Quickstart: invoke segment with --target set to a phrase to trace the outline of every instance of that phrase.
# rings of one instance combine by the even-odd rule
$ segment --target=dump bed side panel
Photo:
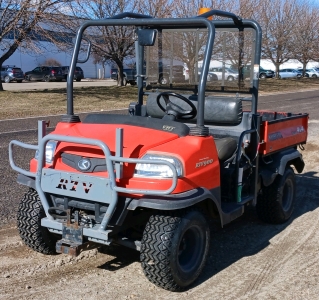
[[[308,114],[296,114],[277,112],[258,112],[262,117],[261,132],[260,130],[261,135],[260,138],[261,144],[259,150],[259,154],[263,155],[267,155],[274,152],[301,144],[305,144],[307,139],[308,125]]]

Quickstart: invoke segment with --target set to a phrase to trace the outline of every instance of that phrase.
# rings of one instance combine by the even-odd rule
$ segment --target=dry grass
[[[48,89],[44,90],[22,91],[11,92],[7,91],[0,92],[0,119],[16,118],[20,117],[39,116],[61,114],[66,113],[66,89]],[[74,112],[78,113],[82,112],[106,110],[112,109],[127,108],[129,103],[137,99],[137,91],[136,87],[122,87],[113,86],[109,87],[92,87],[74,88]]]
[[[10,92],[8,91],[0,92],[0,119],[5,119],[23,117],[62,114],[66,112],[66,89],[47,89],[45,90],[21,91]],[[137,100],[137,88],[130,86],[123,87],[113,86],[108,87],[83,87],[74,89],[74,113],[115,109],[127,108],[130,102]],[[306,79],[280,80],[274,79],[260,80],[260,94],[279,92],[292,91],[299,91],[307,89],[319,88],[319,79]]]
[[[310,89],[319,89],[319,78],[304,78],[300,79],[272,79],[260,80],[260,94],[282,92],[287,92],[300,91]]]

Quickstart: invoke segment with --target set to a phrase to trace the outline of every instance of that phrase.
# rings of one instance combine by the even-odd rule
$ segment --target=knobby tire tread
[[[167,290],[176,291],[181,289],[175,282],[169,268],[169,261],[170,247],[171,238],[177,225],[181,222],[181,218],[167,215],[152,215],[145,229],[141,246],[141,262],[143,270],[148,279],[154,284]]]
[[[190,208],[188,209],[171,212],[163,212],[151,216],[145,228],[141,244],[140,260],[144,274],[152,283],[164,289],[175,292],[184,290],[196,280],[204,267],[208,255],[210,239],[209,226],[205,215],[201,210]],[[174,272],[177,272],[176,266],[171,265],[171,259],[176,250],[174,242],[180,233],[182,223],[189,218],[200,217],[203,222],[202,225],[206,223],[208,232],[204,230],[203,232],[206,237],[202,258],[196,270],[188,280],[190,283],[185,285],[180,283],[181,277]]]
[[[273,183],[267,187],[263,187],[262,194],[259,195],[256,207],[257,214],[259,218],[263,221],[267,223],[276,224],[280,224],[288,220],[287,219],[284,214],[282,210],[281,205],[279,200],[281,196],[281,190],[280,192],[282,182],[281,181],[283,176],[277,175],[277,176]],[[294,173],[292,168],[288,167],[285,172],[290,172]],[[294,203],[291,204],[294,205]]]
[[[20,202],[18,209],[17,216],[17,225],[19,234],[24,243],[32,249],[43,254],[55,254],[55,246],[56,240],[52,234],[45,228],[41,226],[41,219],[46,216],[39,197],[36,191],[30,188],[28,192],[24,196]]]

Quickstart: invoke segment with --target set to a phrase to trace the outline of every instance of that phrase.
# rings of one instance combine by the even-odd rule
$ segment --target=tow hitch
[[[75,257],[79,255],[82,251],[92,249],[98,246],[96,243],[88,242],[83,242],[83,226],[79,225],[79,215],[76,210],[73,223],[71,220],[71,211],[69,208],[67,211],[67,220],[62,226],[62,239],[56,243],[56,252],[61,253],[68,254]]]

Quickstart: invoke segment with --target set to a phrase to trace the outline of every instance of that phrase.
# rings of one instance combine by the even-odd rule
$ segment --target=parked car
[[[296,69],[288,68],[287,69],[283,69],[279,70],[279,78],[298,78],[298,79],[302,77],[302,71]]]
[[[9,83],[13,81],[15,81],[19,83],[21,83],[24,78],[24,75],[22,70],[21,69],[21,68],[14,66],[7,65],[1,67],[1,81],[4,81],[5,83]]]
[[[76,67],[74,74],[74,80],[78,81],[82,81],[80,80],[84,79],[84,73],[81,67]],[[62,72],[65,80],[67,80],[67,76],[69,71],[69,66],[62,66],[61,69],[62,67]]]
[[[175,82],[180,82],[185,80],[184,70],[184,66],[180,65],[173,65],[172,67],[169,65],[164,65],[163,68],[163,73],[161,76],[160,74],[159,83],[164,85],[169,83],[169,78],[172,74],[172,80]]]
[[[25,76],[25,80],[30,81],[40,81],[40,80],[48,82],[51,81],[62,81],[64,79],[61,67],[60,67],[59,67],[39,66],[41,67],[37,67],[31,71],[26,72],[24,78]]]
[[[275,77],[275,72],[273,70],[265,69],[260,66],[259,71],[259,78],[263,79],[267,78],[271,78]]]
[[[207,76],[207,81],[218,81],[218,76],[215,74],[211,72],[209,72]]]
[[[265,69],[260,66],[259,69],[259,73],[258,77],[262,79],[275,77],[275,73],[274,71],[269,69]],[[252,73],[251,66],[252,65],[244,65],[242,69],[242,75],[244,79],[249,78],[250,78]],[[229,68],[237,73],[238,73],[238,66],[234,65],[233,65]]]
[[[159,67],[159,63],[151,63],[149,67],[149,71],[148,80],[152,82],[157,82],[162,85],[168,84],[170,80],[170,76],[172,75],[172,82],[184,82],[186,79],[184,66],[180,65],[173,65],[171,68],[170,65],[160,65],[161,69],[160,71]],[[123,83],[125,86],[128,82],[132,85],[136,85],[137,72],[135,64],[130,68],[123,68]],[[118,69],[114,66],[111,70],[111,79],[118,80]],[[144,66],[143,73],[146,74],[146,66]]]
[[[306,69],[305,72],[305,77],[310,77],[315,78],[319,77],[319,69],[313,68],[309,68],[311,69]]]
[[[189,80],[189,69],[185,66],[184,65],[183,71],[183,75],[185,80]]]
[[[224,73],[224,79],[228,81],[231,81],[238,80],[239,75],[238,72],[232,69],[226,68],[225,68],[224,72],[223,70],[224,69],[221,67],[216,68],[212,68],[209,73],[210,74],[214,74],[216,75],[218,80],[222,80],[223,76],[223,71]]]

